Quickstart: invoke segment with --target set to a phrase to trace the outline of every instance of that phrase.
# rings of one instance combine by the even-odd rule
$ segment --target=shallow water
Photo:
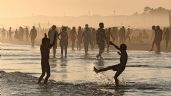
[[[87,83],[90,87],[92,82],[98,82],[99,86],[103,86],[102,90],[107,91],[113,92],[116,94],[126,96],[130,95],[131,96],[148,95],[152,96],[161,95],[165,96],[171,95],[171,54],[170,52],[166,53],[156,54],[152,52],[144,51],[128,51],[129,58],[126,70],[123,73],[119,78],[122,86],[119,90],[115,90],[113,79],[114,72],[110,71],[97,74],[93,71],[93,66],[99,67],[103,67],[108,66],[119,63],[119,56],[115,50],[113,50],[109,53],[104,53],[104,60],[100,62],[95,59],[95,57],[98,51],[97,50],[89,51],[89,55],[87,56],[84,55],[84,51],[71,51],[71,49],[67,49],[69,50],[67,59],[60,59],[60,49],[57,49],[57,59],[50,59],[51,71],[52,76],[49,78],[58,81],[68,82],[75,83]],[[39,45],[33,48],[28,45],[19,45],[3,43],[0,43],[0,55],[1,53],[0,62],[0,69],[9,72],[19,71],[21,72],[28,73],[36,77],[40,76],[41,71],[40,60],[40,54]]]

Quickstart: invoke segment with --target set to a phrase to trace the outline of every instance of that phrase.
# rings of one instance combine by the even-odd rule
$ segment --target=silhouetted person
[[[114,47],[120,51],[120,52],[117,53],[120,55],[120,63],[116,65],[105,67],[107,68],[100,69],[96,69],[94,66],[94,71],[97,73],[110,70],[116,71],[115,76],[114,77],[116,86],[119,86],[118,77],[125,69],[127,62],[128,57],[127,52],[126,53],[127,48],[126,44],[121,44],[120,47],[119,47],[111,42],[109,43],[114,46]]]
[[[19,34],[17,29],[16,28],[14,38],[17,39],[19,39],[18,34]]]
[[[2,28],[2,36],[0,37],[5,38],[6,34],[6,32],[5,28]]]
[[[77,50],[81,50],[82,37],[82,33],[83,33],[81,26],[78,27],[77,40]]]
[[[108,28],[106,32],[106,36],[107,46],[107,51],[109,54],[109,43],[111,35],[111,28]]]
[[[120,43],[124,43],[126,38],[124,37],[126,36],[125,27],[123,25],[121,29],[120,27]]]
[[[50,29],[48,33],[48,36],[50,40],[50,44],[53,48],[53,58],[57,57],[56,56],[57,40],[58,36],[58,32],[56,30],[56,26],[54,24]]]
[[[37,29],[36,31],[35,26],[33,26],[30,32],[30,37],[32,46],[34,47],[35,43],[35,40],[37,36]]]
[[[20,26],[19,29],[19,39],[23,41],[24,30],[23,27]],[[31,35],[30,34],[30,36],[31,36]]]
[[[126,39],[131,40],[130,36],[132,32],[133,31],[129,28],[128,27],[126,35]]]
[[[82,37],[84,44],[85,55],[88,55],[88,48],[91,41],[90,41],[89,37],[91,37],[91,31],[89,27],[88,28],[88,24],[86,24],[83,32]]]
[[[9,38],[7,39],[12,40],[12,28],[10,26],[9,30],[8,34],[9,32],[8,36]]]
[[[96,44],[96,29],[94,28],[92,28],[91,37],[91,45],[92,49],[94,49]]]
[[[151,47],[150,51],[152,51],[154,47],[154,43],[155,45],[157,40],[156,31],[156,26],[152,26],[152,30],[154,34],[154,38],[152,43],[152,47]]]
[[[70,37],[72,45],[72,50],[74,50],[76,38],[77,33],[76,35],[76,29],[77,28],[73,27],[70,33]]]
[[[103,23],[99,23],[99,25],[100,29],[99,27],[96,33],[96,40],[99,50],[99,52],[96,57],[97,57],[98,60],[99,56],[101,60],[102,58],[102,53],[103,53],[105,48],[106,36],[104,28],[104,24]]]
[[[61,36],[60,40],[61,54],[62,59],[63,57],[63,49],[65,52],[65,59],[67,57],[67,53],[68,41],[68,37],[67,28],[66,27],[62,27],[62,30],[59,34],[60,38]]]
[[[157,46],[157,51],[159,54],[161,50],[160,43],[161,45],[162,35],[162,30],[161,30],[159,25],[158,27],[157,25],[156,30],[157,36],[156,34],[157,38],[156,44]]]
[[[45,36],[42,40],[42,43],[40,47],[41,55],[41,63],[42,73],[40,77],[39,78],[38,82],[39,84],[45,75],[45,74],[48,76],[45,77],[44,84],[46,84],[51,74],[50,73],[49,57],[50,47],[50,40],[48,39],[46,33]]]
[[[170,33],[169,32],[169,28],[165,28],[163,35],[163,38],[166,42],[166,47],[165,47],[167,50],[168,46]]]
[[[26,41],[30,40],[29,39],[29,30],[27,26],[25,29]]]

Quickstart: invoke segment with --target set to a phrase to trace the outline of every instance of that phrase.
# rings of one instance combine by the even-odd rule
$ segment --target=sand
[[[46,85],[42,83],[43,84],[37,84],[37,82],[38,78],[24,73],[19,72],[15,72],[7,73],[3,71],[1,71],[0,74],[0,92],[1,96],[37,96],[112,96],[113,94],[109,92],[102,91],[99,89],[95,87],[98,85],[94,84],[94,88],[92,84],[91,87],[88,87],[85,83],[83,84],[73,84],[61,82],[58,82],[51,80]]]

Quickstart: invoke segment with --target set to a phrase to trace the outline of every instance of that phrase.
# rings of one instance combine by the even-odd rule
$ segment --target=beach
[[[50,80],[47,85],[42,84],[37,84],[37,80],[41,73],[40,58],[40,49],[38,45],[33,48],[29,45],[22,45],[6,43],[0,43],[0,49],[1,47],[0,55],[1,53],[0,62],[0,90],[1,96],[63,96],[116,96],[138,96],[147,95],[154,96],[167,96],[171,95],[171,75],[168,73],[171,73],[170,66],[171,58],[171,52],[161,52],[161,54],[157,54],[154,52],[145,51],[141,50],[128,50],[128,55],[129,57],[127,66],[124,72],[119,77],[120,87],[116,89],[113,77],[116,72],[110,71],[97,74],[93,71],[93,67],[102,68],[107,66],[114,65],[119,63],[119,56],[114,48],[111,48],[110,53],[103,53],[104,60],[98,61],[95,57],[98,51],[97,49],[89,51],[89,55],[87,56],[84,55],[84,50],[78,51],[72,51],[69,47],[68,52],[68,57],[65,59],[60,58],[60,48],[57,49],[57,58],[52,58],[52,53],[50,56],[51,75]]]

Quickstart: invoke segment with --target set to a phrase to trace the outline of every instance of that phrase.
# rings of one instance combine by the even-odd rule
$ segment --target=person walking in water
[[[104,27],[104,23],[99,23],[99,27],[101,28],[98,28],[96,35],[96,40],[99,50],[99,52],[96,57],[97,57],[98,60],[100,56],[100,59],[102,59],[102,53],[103,53],[105,48],[106,36]]]
[[[9,37],[9,38],[7,39],[12,40],[12,28],[10,26],[9,31],[9,35],[8,33]]]
[[[125,40],[126,32],[125,27],[123,25],[121,29],[120,27],[120,43],[124,43],[126,39]]]
[[[81,26],[78,27],[77,40],[77,50],[81,50],[82,37],[82,30]]]
[[[35,40],[37,36],[37,29],[36,31],[35,26],[33,26],[30,32],[30,37],[32,46],[33,48],[35,44]]]
[[[90,39],[89,39],[91,36],[91,31],[89,27],[88,28],[88,24],[86,24],[82,35],[83,40],[84,44],[85,55],[88,55],[88,48],[90,43]]]
[[[152,43],[152,47],[151,47],[150,51],[153,51],[154,45],[154,43],[155,45],[157,40],[156,33],[156,26],[152,26],[152,32],[153,30],[152,36],[154,33],[154,38]]]
[[[165,47],[167,51],[168,46],[170,33],[169,32],[169,28],[164,28],[163,39],[164,40],[166,41],[166,47]]]
[[[30,40],[29,39],[29,30],[27,26],[25,29],[25,31],[26,41]]]
[[[74,26],[71,31],[69,36],[70,36],[71,41],[72,45],[72,50],[74,50],[76,37],[76,28]]]
[[[61,36],[60,40],[61,54],[61,58],[63,58],[63,49],[65,52],[65,59],[67,57],[67,53],[68,41],[68,37],[67,28],[66,27],[62,27],[62,30],[59,34],[60,38]]]
[[[46,84],[51,74],[50,71],[49,59],[50,45],[50,40],[48,39],[46,33],[43,39],[42,38],[42,43],[40,47],[41,55],[41,65],[42,73],[40,77],[39,76],[38,84],[39,84],[45,75],[45,74],[48,76],[45,77],[44,84]]]
[[[56,30],[56,26],[54,24],[50,29],[48,33],[48,36],[50,40],[50,44],[52,48],[53,46],[53,58],[56,58],[56,52],[57,44],[58,32]]]
[[[157,47],[157,53],[160,53],[161,49],[160,45],[162,40],[162,29],[161,31],[160,26],[158,26],[156,27],[157,35],[157,43],[156,41]]]
[[[126,44],[121,44],[120,47],[119,47],[111,42],[110,41],[110,45],[112,45],[117,49],[119,50],[118,54],[120,55],[120,63],[116,65],[105,67],[107,68],[97,69],[94,67],[94,71],[97,73],[110,70],[116,71],[114,78],[116,86],[118,87],[119,85],[118,76],[120,76],[120,75],[125,69],[127,62],[128,57],[127,52],[126,53],[127,48]]]
[[[107,53],[109,53],[109,43],[111,35],[111,28],[108,28],[106,32],[106,39],[107,43],[106,41],[107,45]]]

